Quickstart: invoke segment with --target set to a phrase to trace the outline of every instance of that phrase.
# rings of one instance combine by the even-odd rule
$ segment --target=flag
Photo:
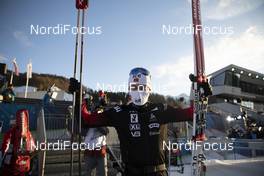
[[[88,0],[76,0],[76,8],[79,9],[87,9],[88,7]]]
[[[32,64],[31,61],[28,65],[27,63],[27,77],[28,79],[32,78]]]
[[[19,76],[19,70],[15,57],[13,61],[12,60],[14,68],[14,72],[16,76]]]

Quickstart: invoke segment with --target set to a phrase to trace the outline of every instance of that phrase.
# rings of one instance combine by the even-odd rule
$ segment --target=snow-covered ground
[[[255,159],[251,159],[231,160],[207,160],[206,162],[207,170],[206,175],[209,176],[263,176],[264,174],[264,158],[253,158]],[[191,176],[191,165],[185,165],[184,171],[184,175],[177,172],[173,172],[173,170],[178,169],[175,167],[170,167],[171,171],[169,176]]]

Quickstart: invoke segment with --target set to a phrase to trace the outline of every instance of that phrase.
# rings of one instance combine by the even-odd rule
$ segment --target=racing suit
[[[160,176],[167,175],[165,164],[165,149],[163,149],[163,142],[167,134],[164,132],[165,128],[165,124],[172,122],[179,122],[192,120],[193,112],[193,108],[191,107],[186,109],[174,108],[170,106],[159,104],[146,103],[144,106],[137,106],[132,103],[128,105],[120,105],[105,111],[103,113],[89,112],[84,102],[82,106],[82,116],[85,122],[91,127],[110,126],[115,127],[119,137],[122,160],[125,166],[125,176]]]

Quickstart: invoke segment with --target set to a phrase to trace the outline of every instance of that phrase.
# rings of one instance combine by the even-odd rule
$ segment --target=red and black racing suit
[[[85,102],[82,106],[82,116],[85,122],[91,127],[108,126],[115,127],[119,137],[122,160],[125,165],[125,176],[160,176],[167,175],[165,164],[165,152],[163,148],[163,141],[167,135],[164,131],[165,124],[172,122],[179,122],[192,120],[193,113],[193,109],[192,107],[184,109],[175,108],[161,104],[157,104],[147,103],[143,106],[137,106],[133,104],[117,106],[102,113],[91,113],[87,111]]]

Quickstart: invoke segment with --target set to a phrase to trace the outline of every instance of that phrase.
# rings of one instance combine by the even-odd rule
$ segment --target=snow
[[[250,175],[259,176],[263,176],[264,170],[264,158],[254,158],[252,159],[231,160],[207,160],[206,162],[207,170],[206,175],[211,176],[252,176]],[[176,167],[170,167],[171,172],[168,172],[171,174],[168,176],[191,176],[191,165],[185,165],[184,172],[183,174],[173,171],[174,170],[178,168]]]

